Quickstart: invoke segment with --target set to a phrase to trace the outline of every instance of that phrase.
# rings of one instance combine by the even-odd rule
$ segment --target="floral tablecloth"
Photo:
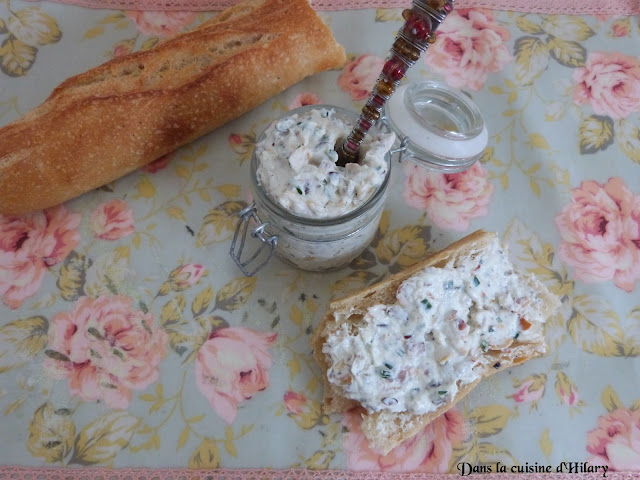
[[[408,76],[412,80],[437,77],[468,93],[481,108],[490,132],[490,143],[481,161],[462,174],[446,175],[422,170],[411,164],[393,164],[391,193],[376,238],[364,254],[345,269],[325,274],[303,273],[275,259],[254,278],[243,277],[227,254],[238,211],[248,205],[249,157],[258,132],[272,119],[290,108],[319,101],[361,109],[401,21],[400,10],[368,10],[321,13],[350,55],[345,69],[311,77],[230,124],[122,179],[58,207],[21,218],[0,217],[0,464],[31,467],[288,468],[444,472],[460,473],[460,465],[544,467],[605,466],[612,470],[640,470],[640,169],[640,23],[635,17],[549,16],[470,9],[457,11],[442,25],[439,40]],[[328,417],[320,413],[321,375],[310,355],[309,336],[331,298],[379,280],[478,228],[500,232],[518,266],[534,273],[563,300],[563,308],[545,327],[551,354],[488,379],[455,408],[385,457],[370,450],[362,436],[357,413]],[[92,10],[54,4],[1,0],[0,5],[0,126],[8,123],[39,104],[60,81],[115,56],[151,47],[182,28],[192,28],[211,14]]]

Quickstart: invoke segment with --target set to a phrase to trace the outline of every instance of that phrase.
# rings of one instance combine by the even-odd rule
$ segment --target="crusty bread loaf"
[[[427,267],[445,267],[451,260],[473,256],[480,252],[496,238],[496,234],[477,231],[413,266],[390,277],[377,284],[332,302],[320,325],[314,331],[311,341],[314,357],[323,370],[324,395],[323,400],[323,412],[327,414],[347,411],[360,405],[357,401],[346,398],[343,394],[342,388],[329,382],[326,371],[330,368],[329,357],[323,353],[323,346],[331,333],[337,331],[344,322],[348,322],[357,329],[356,323],[366,314],[368,308],[379,304],[388,305],[396,303],[396,292],[403,281]],[[547,351],[542,335],[539,343],[526,343],[516,340],[504,351],[488,350],[484,355],[490,357],[490,361],[485,366],[481,366],[480,379],[470,384],[460,385],[458,393],[450,403],[445,403],[433,412],[418,415],[407,412],[393,413],[387,410],[363,413],[362,430],[373,448],[385,454],[399,444],[415,435],[434,419],[448,410],[465,396],[483,379],[512,366],[542,355]],[[540,313],[543,318],[548,318],[555,313],[560,306],[560,300],[548,291],[546,287],[531,275],[518,273],[521,281],[531,287],[541,301]]]
[[[0,214],[21,214],[55,205],[115,180],[160,157],[237,117],[311,74],[342,66],[345,60],[345,52],[306,0],[247,0],[222,12],[195,30],[177,36],[149,50],[120,57],[67,80],[57,87],[45,102],[13,123],[0,129]]]

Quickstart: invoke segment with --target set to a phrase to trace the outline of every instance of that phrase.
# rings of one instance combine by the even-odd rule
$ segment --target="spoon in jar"
[[[358,162],[358,151],[368,131],[380,117],[385,104],[395,90],[407,71],[420,57],[423,52],[436,40],[435,31],[453,9],[454,0],[413,0],[412,9],[405,9],[402,14],[405,20],[405,24],[396,37],[387,60],[367,102],[363,108],[359,118],[352,130],[343,142],[335,147],[339,157],[336,164],[343,167],[348,163]]]

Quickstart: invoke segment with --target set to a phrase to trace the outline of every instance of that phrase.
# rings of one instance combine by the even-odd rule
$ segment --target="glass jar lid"
[[[407,157],[419,165],[435,170],[447,172],[459,172],[468,168],[479,159],[487,145],[488,133],[479,109],[468,96],[439,82],[429,80],[421,82],[403,85],[392,95],[385,107],[385,120],[398,136],[401,142],[401,159]]]

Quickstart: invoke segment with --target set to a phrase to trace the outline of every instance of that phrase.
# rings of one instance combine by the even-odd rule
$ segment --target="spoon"
[[[402,14],[405,24],[396,37],[387,60],[367,102],[363,108],[359,118],[352,130],[343,142],[335,148],[338,155],[337,165],[343,167],[348,163],[358,162],[358,151],[368,131],[380,117],[385,104],[395,90],[407,71],[420,57],[423,52],[436,40],[435,31],[453,9],[454,0],[413,0],[412,9],[405,9]]]

